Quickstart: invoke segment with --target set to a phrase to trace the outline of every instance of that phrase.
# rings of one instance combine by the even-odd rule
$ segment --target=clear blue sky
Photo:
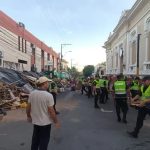
[[[63,47],[64,58],[70,62],[72,58],[72,63],[78,65],[79,68],[85,65],[95,65],[105,61],[105,51],[102,47],[107,39],[109,35],[113,30],[117,24],[123,10],[130,9],[136,0],[23,0],[0,0],[0,9],[9,16],[18,22],[24,22],[26,29],[36,36],[42,41],[46,43],[49,46],[53,48],[56,52],[60,52],[60,45],[63,43],[68,43],[73,45]],[[72,52],[68,53],[66,52],[71,50]]]

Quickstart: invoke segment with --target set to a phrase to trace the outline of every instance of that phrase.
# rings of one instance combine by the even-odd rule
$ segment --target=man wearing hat
[[[150,116],[150,76],[145,76],[143,79],[143,85],[141,86],[140,93],[141,94],[137,95],[133,98],[131,100],[132,103],[136,104],[136,105],[138,108],[138,113],[137,118],[136,125],[133,131],[132,132],[128,132],[129,135],[134,138],[137,138],[140,130],[142,128],[144,120],[147,114],[149,114]]]
[[[31,122],[34,126],[32,138],[31,150],[47,150],[48,145],[50,138],[50,134],[52,121],[55,125],[57,129],[58,127],[59,129],[60,125],[58,121],[53,107],[54,103],[54,100],[52,94],[50,94],[47,90],[49,86],[49,80],[48,78],[43,76],[42,78],[41,76],[37,82],[37,86],[40,88],[38,90],[34,90],[29,96],[29,98],[26,112],[27,114],[27,120]]]

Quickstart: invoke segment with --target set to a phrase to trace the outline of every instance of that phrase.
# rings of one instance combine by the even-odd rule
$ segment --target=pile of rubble
[[[17,85],[13,84],[9,85],[4,83],[0,81],[0,108],[3,109],[11,109],[15,108],[20,107],[22,103],[27,102],[28,96],[28,94],[22,92],[21,88],[16,86]]]

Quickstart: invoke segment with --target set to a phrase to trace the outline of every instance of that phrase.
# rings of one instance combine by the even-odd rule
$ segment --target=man
[[[136,95],[139,95],[140,87],[140,83],[139,82],[140,78],[139,77],[135,77],[133,81],[131,82],[130,87],[131,85],[130,89],[131,95],[133,99]]]
[[[32,120],[32,123],[34,126],[32,139],[31,150],[47,150],[48,145],[50,138],[51,125],[53,121],[54,122],[57,129],[58,127],[59,129],[60,125],[58,121],[53,107],[54,103],[53,96],[48,92],[47,91],[49,85],[48,81],[50,80],[48,78],[43,76],[44,77],[40,77],[37,83],[37,85],[39,88],[38,90],[34,90],[29,96],[29,98],[26,112],[27,114],[27,120],[31,122]]]
[[[101,80],[100,78],[100,87],[101,91],[100,98],[100,103],[104,103],[102,104],[106,103],[106,102],[108,98],[108,81],[106,76],[103,76]]]
[[[116,112],[118,120],[118,122],[121,122],[120,110],[122,110],[123,114],[123,115],[122,119],[123,123],[127,123],[126,117],[128,109],[127,100],[127,91],[128,87],[124,79],[123,80],[123,75],[118,75],[117,77],[117,81],[115,81],[113,87],[115,98],[115,102]]]
[[[56,110],[56,106],[57,92],[57,86],[55,82],[54,81],[50,81],[52,82],[49,82],[49,86],[48,91],[49,92],[53,95],[54,103],[53,107],[56,114],[60,114],[61,113]]]
[[[138,108],[138,113],[137,118],[136,125],[133,131],[132,132],[128,132],[129,135],[134,138],[137,138],[140,130],[142,128],[144,120],[147,114],[149,114],[150,116],[150,76],[147,76],[143,78],[144,83],[141,87],[141,92],[140,94],[135,96],[135,97],[131,99],[132,104],[136,105]]]
[[[94,89],[95,93],[94,100],[94,107],[97,108],[95,109],[100,108],[98,104],[98,100],[100,99],[100,80],[98,74],[97,76],[96,74],[95,79],[93,82]]]
[[[88,78],[87,85],[87,90],[88,88],[87,94],[88,98],[92,97],[93,96],[92,93],[92,84],[93,80],[92,82],[93,79],[92,78]]]
[[[84,92],[87,94],[86,85],[86,80],[84,79],[82,79],[82,84],[81,93],[83,96]]]

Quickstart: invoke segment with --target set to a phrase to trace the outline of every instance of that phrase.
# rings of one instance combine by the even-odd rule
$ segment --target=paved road
[[[78,92],[65,92],[60,94],[58,98],[57,109],[62,113],[58,116],[61,122],[62,128],[57,130],[53,126],[52,129],[51,140],[49,146],[49,150],[150,150],[150,126],[149,115],[146,119],[144,126],[138,139],[133,139],[129,137],[126,133],[127,130],[133,129],[136,119],[136,112],[134,109],[130,109],[128,115],[128,124],[118,123],[116,120],[113,103],[109,100],[107,104],[100,106],[104,109],[94,109],[93,104],[93,98],[89,99],[84,95],[82,95]],[[32,131],[32,125],[26,122],[25,117],[25,110],[15,110],[10,112],[9,112],[8,116],[0,123],[0,150],[30,150],[30,146]]]

